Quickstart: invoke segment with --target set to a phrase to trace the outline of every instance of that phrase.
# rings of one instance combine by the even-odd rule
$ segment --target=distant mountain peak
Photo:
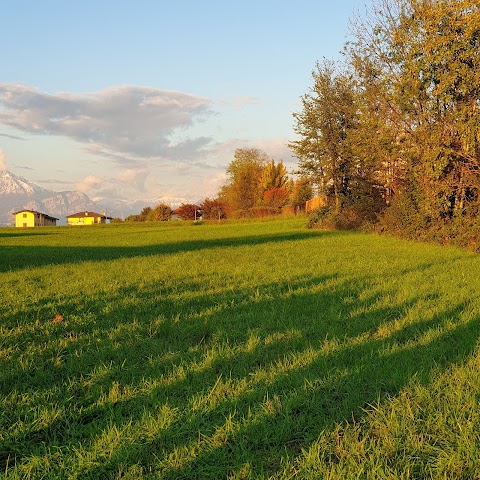
[[[0,171],[0,196],[15,195],[27,195],[29,196],[39,194],[44,194],[49,191],[39,185],[9,171],[5,170]]]
[[[27,209],[37,210],[52,216],[62,218],[69,214],[74,210],[90,210],[95,204],[83,193],[74,191],[56,192],[45,188],[17,174],[5,170],[0,172],[0,223],[11,224],[13,220],[12,212]]]
[[[59,192],[47,189],[17,174],[5,170],[0,172],[0,224],[13,224],[12,212],[27,209],[36,210],[61,219],[61,223],[65,223],[64,218],[73,212],[86,211],[106,211],[111,216],[124,218],[131,214],[138,214],[146,206],[154,207],[160,203],[167,203],[174,209],[182,203],[188,203],[188,199],[173,197],[158,197],[154,199],[147,199],[125,200],[105,198],[96,198],[94,202],[84,193],[77,191],[63,191]]]

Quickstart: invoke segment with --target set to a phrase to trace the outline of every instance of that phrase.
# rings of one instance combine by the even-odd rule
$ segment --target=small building
[[[56,223],[59,219],[37,211],[33,210],[29,210],[25,209],[17,212],[12,212],[15,217],[15,227],[27,227],[50,226],[56,226]]]
[[[83,212],[75,213],[70,215],[66,217],[68,225],[82,225],[103,224],[107,223],[107,220],[112,220],[112,217],[105,216],[107,214],[93,212],[89,211],[85,211]]]
[[[181,218],[178,213],[178,208],[173,210],[172,209],[172,213],[170,219],[172,221],[181,220]]]

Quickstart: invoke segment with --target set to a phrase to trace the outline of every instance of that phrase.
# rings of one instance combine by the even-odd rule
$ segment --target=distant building
[[[181,220],[180,216],[178,214],[178,210],[180,209],[176,208],[178,209],[173,210],[170,219],[171,221],[180,220]]]
[[[31,210],[21,210],[12,214],[15,216],[15,227],[27,227],[50,226],[56,226],[56,221],[59,219],[37,211]]]
[[[103,224],[107,223],[107,220],[112,220],[112,217],[109,217],[104,214],[89,211],[85,211],[70,215],[66,217],[67,219],[68,225],[82,225]]]

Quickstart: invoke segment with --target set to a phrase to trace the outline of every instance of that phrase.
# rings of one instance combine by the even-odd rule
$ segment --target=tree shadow
[[[97,315],[91,322],[48,325],[51,341],[28,368],[1,369],[0,391],[7,396],[13,384],[20,395],[47,390],[49,404],[60,404],[69,396],[68,411],[47,426],[32,426],[21,434],[5,438],[0,449],[0,467],[27,459],[32,453],[60,449],[66,457],[64,464],[74,465],[77,445],[88,446],[111,428],[140,428],[145,414],[155,415],[164,405],[177,413],[168,426],[147,437],[126,438],[109,458],[95,458],[78,473],[82,478],[109,478],[120,469],[135,465],[162,478],[224,478],[248,462],[257,476],[275,474],[285,459],[297,456],[324,431],[345,420],[361,417],[368,405],[395,395],[414,378],[427,384],[432,371],[464,360],[477,345],[480,320],[461,322],[462,303],[455,304],[435,315],[426,315],[414,322],[401,322],[418,303],[435,302],[436,298],[416,295],[396,304],[378,307],[385,291],[366,296],[360,283],[333,275],[302,278],[264,285],[255,292],[240,288],[193,295],[202,289],[196,281],[183,286],[192,295],[173,301],[168,290],[159,295],[157,284],[121,289],[115,298],[101,293],[85,300]],[[54,341],[71,337],[76,339],[62,348],[63,363],[59,366],[50,361],[58,348]],[[81,308],[73,298],[65,298],[61,309],[75,316]],[[195,452],[177,465],[167,462],[183,448]],[[41,330],[37,337],[19,334],[15,341],[20,345],[41,341]],[[133,296],[141,301],[127,306],[124,300]],[[397,329],[388,328],[394,319],[400,322]]]
[[[5,238],[25,237],[36,236],[45,236],[58,235],[60,232],[53,232],[49,231],[49,232],[40,231],[37,229],[31,229],[27,231],[23,230],[19,231],[5,231],[5,229],[0,228],[0,239]]]
[[[0,272],[5,272],[50,265],[77,264],[85,262],[97,262],[108,261],[126,258],[169,255],[215,248],[228,248],[246,246],[255,246],[264,244],[304,240],[317,236],[336,235],[336,232],[323,232],[310,231],[290,233],[258,235],[247,237],[230,237],[211,239],[198,239],[173,242],[159,242],[151,245],[133,246],[81,246],[7,245],[1,246]],[[29,235],[24,233],[18,236]],[[42,235],[35,233],[31,235]]]

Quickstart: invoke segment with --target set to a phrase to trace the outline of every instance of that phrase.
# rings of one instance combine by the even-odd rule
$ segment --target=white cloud
[[[280,138],[276,139],[269,139],[257,140],[253,145],[253,147],[258,148],[264,151],[277,162],[282,160],[284,164],[287,168],[291,168],[296,166],[297,159],[292,152],[288,146],[288,140],[284,138]]]
[[[0,171],[8,170],[7,163],[6,165],[5,155],[2,149],[0,149]]]
[[[103,179],[97,176],[91,175],[84,177],[80,182],[78,182],[75,186],[75,190],[77,190],[84,193],[87,193],[98,187],[103,184]]]
[[[235,138],[215,144],[212,148],[210,156],[211,161],[217,161],[217,165],[222,165],[226,168],[228,164],[233,160],[235,149],[240,148],[257,148],[265,152],[269,157],[273,158],[276,162],[283,161],[284,165],[289,168],[295,166],[297,159],[289,148],[287,138],[266,139],[262,139],[254,141],[250,141],[246,139]]]
[[[125,186],[133,187],[137,190],[141,192],[146,192],[146,184],[149,178],[150,172],[146,170],[127,169],[120,172],[117,177],[118,181]]]
[[[288,139],[249,140],[245,138],[235,138],[234,134],[220,135],[221,141],[216,141],[210,136],[211,124],[198,124],[206,118],[222,115],[221,111],[213,112],[219,103],[206,98],[180,92],[133,86],[118,86],[87,94],[60,93],[49,94],[32,87],[18,84],[0,84],[0,124],[28,134],[63,137],[74,140],[81,145],[82,155],[77,157],[79,162],[90,162],[74,188],[96,198],[146,198],[165,195],[177,195],[193,200],[216,195],[220,186],[225,182],[225,170],[234,157],[235,148],[258,147],[277,161],[283,160],[288,169],[296,162],[287,146]],[[241,97],[228,102],[227,116],[243,105],[258,104],[263,100],[252,97]],[[7,167],[0,149],[0,170]],[[233,131],[240,137],[235,119]],[[11,139],[21,139],[9,134],[0,134]],[[43,157],[35,156],[32,162]],[[60,184],[63,180],[51,181]],[[221,117],[217,123],[223,125]],[[29,142],[33,136],[26,136]],[[81,171],[81,165],[75,172]]]
[[[0,136],[3,137],[10,139],[24,141],[22,140],[26,140],[25,139],[16,135],[12,135],[3,133],[0,133]]]
[[[225,171],[222,171],[212,175],[202,178],[199,184],[198,192],[202,200],[206,197],[212,198],[216,197],[221,187],[227,183],[227,175]]]
[[[124,169],[112,176],[100,176],[90,175],[85,177],[74,185],[74,189],[85,193],[92,198],[106,198],[115,199],[140,198],[157,195],[161,188],[156,182],[151,170],[147,169]]]
[[[265,102],[261,98],[249,96],[241,96],[243,97],[238,97],[234,99],[233,104],[236,107],[241,107],[247,105],[256,105],[264,103]]]
[[[28,133],[63,136],[85,144],[91,151],[108,156],[120,163],[147,158],[165,159],[170,158],[180,161],[187,161],[208,145],[211,139],[206,137],[188,139],[181,144],[173,143],[171,138],[175,132],[192,126],[195,120],[200,119],[210,114],[211,101],[205,98],[180,92],[135,86],[123,86],[113,87],[90,94],[81,94],[59,93],[53,95],[42,92],[35,88],[17,84],[0,84],[0,123]]]

